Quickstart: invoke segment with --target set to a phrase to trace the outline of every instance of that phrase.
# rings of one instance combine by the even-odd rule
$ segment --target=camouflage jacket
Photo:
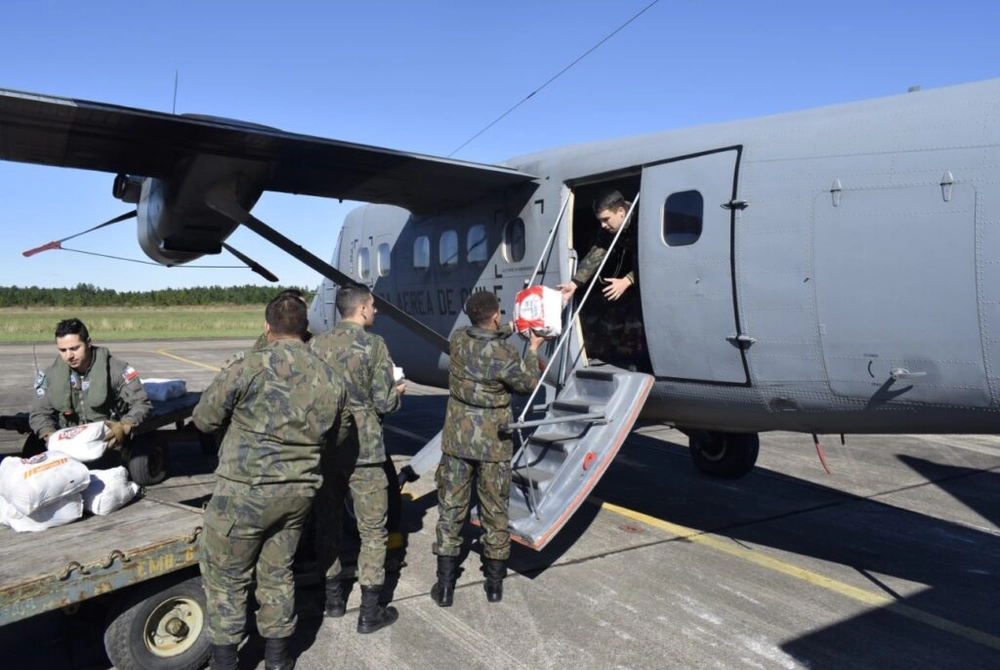
[[[136,426],[148,417],[152,407],[135,368],[110,354],[105,347],[91,347],[92,365],[82,376],[74,371],[59,357],[36,381],[36,395],[30,411],[29,423],[35,433],[104,420],[124,421]]]
[[[203,394],[193,413],[194,424],[203,432],[224,432],[220,447],[216,491],[243,492],[250,487],[268,486],[264,490],[273,495],[312,495],[321,483],[320,452],[329,434],[340,430],[347,419],[343,386],[338,375],[310,352],[307,345],[297,340],[278,340],[263,349],[252,351],[220,372]]]
[[[500,432],[501,425],[512,421],[511,393],[526,394],[533,390],[540,376],[538,354],[529,350],[523,359],[515,347],[508,341],[509,331],[493,331],[472,326],[456,330],[450,340],[449,386],[450,393],[442,438],[442,452],[448,455],[489,462],[509,461],[512,456],[513,445],[509,434]]]
[[[622,234],[602,272],[602,276],[619,278],[628,277],[633,284],[637,283],[636,267],[637,245],[633,229],[630,225]],[[602,232],[603,236],[608,238],[601,243],[593,245],[579,264],[572,280],[582,287],[590,281],[607,252],[607,249],[614,237]]]
[[[356,427],[355,439],[359,455],[356,463],[363,464],[382,463],[386,458],[382,429],[382,416],[395,411],[400,407],[400,398],[393,375],[393,363],[383,338],[366,330],[362,325],[349,322],[340,322],[335,328],[313,338],[310,344],[311,349],[344,380],[348,406]]]

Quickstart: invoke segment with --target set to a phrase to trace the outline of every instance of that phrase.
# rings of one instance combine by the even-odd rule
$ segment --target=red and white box
[[[514,308],[515,328],[520,333],[525,334],[530,330],[540,337],[558,337],[562,331],[562,297],[559,290],[539,285],[522,290],[516,295]]]

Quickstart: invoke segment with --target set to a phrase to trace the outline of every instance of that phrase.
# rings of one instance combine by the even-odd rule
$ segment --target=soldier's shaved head
[[[302,300],[291,295],[279,294],[266,307],[265,318],[270,330],[274,335],[287,337],[291,336],[303,338],[308,328],[308,322],[306,306]]]
[[[348,317],[353,316],[358,309],[367,302],[372,293],[368,287],[363,285],[348,285],[338,288],[335,302],[337,310],[341,317]]]
[[[479,291],[471,295],[466,302],[464,310],[473,325],[480,327],[489,326],[492,318],[500,312],[500,305],[499,300],[494,293],[486,291]]]

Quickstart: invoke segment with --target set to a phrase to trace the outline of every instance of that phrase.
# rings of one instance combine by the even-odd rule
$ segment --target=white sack
[[[87,488],[90,480],[88,468],[82,463],[60,452],[47,451],[28,459],[8,457],[0,461],[0,496],[7,500],[13,508],[23,515],[30,515],[41,507],[68,495],[81,492]]]
[[[562,331],[562,299],[560,291],[546,286],[535,286],[519,291],[515,298],[514,312],[515,326],[518,332],[524,334],[531,330],[537,335],[543,337],[558,337]]]
[[[107,515],[119,509],[134,498],[140,489],[139,485],[134,482],[129,481],[129,476],[125,467],[120,466],[112,469],[90,471],[90,482],[83,494],[84,509],[96,515]]]
[[[141,383],[149,398],[154,401],[163,401],[183,396],[186,392],[186,384],[185,380],[177,379],[169,379],[152,378],[148,379],[143,379]]]
[[[103,421],[84,424],[59,430],[49,436],[47,443],[48,451],[58,451],[84,463],[96,460],[104,454],[105,448],[106,427]]]
[[[6,517],[6,524],[18,532],[35,532],[70,523],[80,518],[83,513],[83,502],[81,493],[74,493],[40,507],[32,513],[26,515],[21,513],[9,502],[0,497],[0,505],[6,509],[0,516]]]

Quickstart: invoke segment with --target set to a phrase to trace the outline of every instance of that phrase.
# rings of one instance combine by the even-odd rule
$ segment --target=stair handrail
[[[559,358],[559,354],[563,346],[572,332],[572,327],[565,327],[541,373],[539,380],[529,397],[517,419],[512,425],[517,426],[518,441],[520,445],[518,452],[512,459],[512,464],[517,461],[518,456],[522,456],[525,452],[523,432],[526,417],[532,406],[533,402],[539,391],[545,385],[541,382],[546,378],[551,367]],[[623,225],[619,228],[600,263],[589,281],[583,297],[576,306],[568,322],[569,326],[575,322],[612,252],[627,226],[631,224],[633,212],[639,201],[639,194],[637,194],[626,214]],[[527,481],[529,503],[536,519],[540,519],[534,483],[526,469],[524,476]],[[544,252],[535,271],[540,267]]]
[[[524,288],[529,288],[533,283],[540,271],[543,261],[546,257],[552,245],[566,210],[571,198],[569,192],[563,201],[555,222],[550,232],[546,243],[535,267],[530,277],[524,280]]]

